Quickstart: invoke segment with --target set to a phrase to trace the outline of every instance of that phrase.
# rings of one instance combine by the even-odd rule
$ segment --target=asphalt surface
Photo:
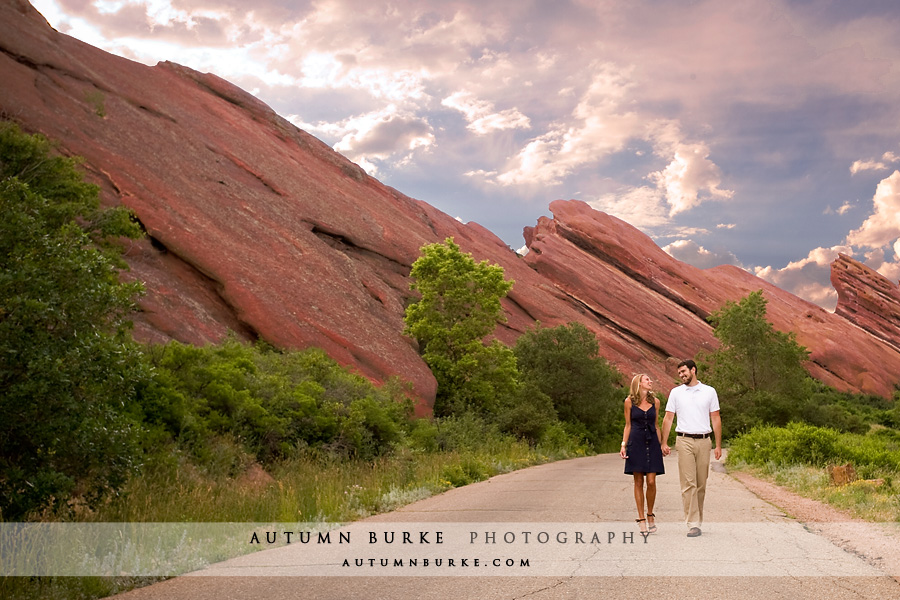
[[[331,531],[329,537],[300,544],[295,531],[294,542],[226,561],[189,574],[120,595],[121,600],[266,598],[271,599],[387,599],[476,598],[480,599],[635,598],[900,598],[900,574],[861,554],[850,551],[756,496],[715,462],[708,485],[702,537],[687,538],[682,512],[675,454],[665,459],[667,474],[658,477],[656,510],[659,532],[645,537],[638,532],[631,477],[623,474],[623,462],[618,455],[604,455],[564,461],[521,470],[461,488]]]

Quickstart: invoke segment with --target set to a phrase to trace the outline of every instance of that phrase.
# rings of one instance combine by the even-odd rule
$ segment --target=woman
[[[651,392],[652,382],[646,374],[638,374],[632,379],[629,396],[624,401],[625,424],[620,454],[625,461],[625,474],[632,474],[634,479],[634,494],[639,518],[636,520],[642,532],[656,533],[657,529],[653,512],[656,496],[656,476],[664,473],[663,457],[661,447],[661,433],[657,426],[660,403],[659,399]],[[646,495],[643,489],[646,478]],[[646,496],[646,517],[644,510]]]

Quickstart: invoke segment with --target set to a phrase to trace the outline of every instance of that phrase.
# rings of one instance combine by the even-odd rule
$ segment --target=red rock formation
[[[842,390],[859,390],[889,396],[900,378],[900,355],[896,349],[864,331],[840,315],[830,313],[733,266],[723,266],[702,270],[677,261],[656,246],[651,240],[622,221],[591,209],[585,203],[557,201],[551,204],[554,220],[543,219],[528,235],[534,251],[525,260],[539,272],[569,293],[588,300],[593,311],[605,315],[640,342],[654,348],[656,356],[691,357],[699,350],[713,348],[717,343],[704,319],[728,301],[738,301],[753,291],[762,289],[768,302],[768,318],[778,330],[795,332],[799,343],[810,350],[809,370],[813,376]]]
[[[900,351],[900,287],[872,269],[841,253],[838,259],[832,264],[831,281],[837,292],[839,298],[835,313],[855,323],[868,332]]]
[[[434,398],[435,382],[412,341],[402,336],[404,306],[410,299],[408,272],[422,245],[451,237],[476,259],[498,263],[516,283],[503,305],[509,321],[496,332],[508,344],[537,321],[549,326],[574,321],[582,322],[597,335],[603,354],[626,375],[648,372],[666,392],[674,382],[674,364],[716,344],[705,317],[726,302],[764,288],[771,318],[779,329],[797,331],[798,340],[812,351],[811,373],[838,388],[889,395],[900,367],[900,352],[874,335],[735,268],[697,269],[671,258],[632,226],[574,201],[552,203],[553,219],[543,218],[525,233],[531,251],[523,260],[493,234],[475,223],[464,225],[432,207],[381,184],[326,145],[287,122],[253,96],[216,77],[167,62],[150,68],[109,54],[55,31],[23,0],[0,2],[0,112],[30,131],[38,131],[59,142],[62,152],[81,156],[105,203],[126,205],[135,211],[150,237],[129,247],[130,276],[146,282],[148,291],[135,327],[140,339],[155,341],[174,339],[200,344],[221,340],[230,330],[247,339],[259,337],[282,347],[317,346],[376,381],[395,374],[412,382],[424,408]]]

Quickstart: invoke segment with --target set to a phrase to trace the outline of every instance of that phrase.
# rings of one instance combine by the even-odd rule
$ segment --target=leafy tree
[[[500,301],[512,287],[513,282],[505,280],[502,267],[483,261],[477,264],[469,253],[462,253],[451,237],[444,241],[422,247],[422,255],[413,263],[411,273],[411,288],[421,293],[421,298],[406,309],[404,332],[418,340],[423,358],[435,376],[438,386],[434,409],[436,416],[442,416],[471,409],[486,414],[496,413],[503,399],[515,394],[517,373],[514,356],[509,348],[495,340],[488,344],[483,341],[504,318]]]
[[[599,356],[599,345],[594,335],[581,323],[573,323],[546,329],[539,324],[520,336],[514,348],[521,381],[526,382],[551,399],[559,419],[570,424],[584,426],[588,440],[598,447],[604,438],[615,430],[615,435],[619,435],[617,416],[622,399],[620,387],[620,375],[606,360]]]
[[[746,430],[757,424],[785,425],[792,420],[800,418],[802,409],[812,393],[812,381],[803,365],[808,358],[808,350],[797,343],[795,334],[776,331],[766,319],[767,301],[759,289],[737,303],[729,302],[708,319],[715,329],[715,335],[721,342],[720,349],[701,357],[703,379],[717,389],[721,404],[725,431],[732,433]]]
[[[128,415],[135,399],[136,387],[148,377],[138,350],[130,338],[128,316],[135,308],[133,298],[142,291],[140,283],[119,283],[115,247],[107,242],[113,236],[137,237],[141,232],[124,209],[101,210],[97,187],[84,182],[74,159],[52,155],[50,143],[44,137],[24,135],[14,124],[4,123],[0,125],[0,268],[0,518],[18,519],[39,508],[64,501],[75,492],[89,503],[121,484],[136,465],[138,454],[136,424]]]

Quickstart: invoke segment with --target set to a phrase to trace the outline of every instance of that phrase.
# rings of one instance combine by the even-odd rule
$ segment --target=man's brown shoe
[[[696,527],[692,527],[687,534],[687,537],[697,537],[701,535],[701,530]]]

